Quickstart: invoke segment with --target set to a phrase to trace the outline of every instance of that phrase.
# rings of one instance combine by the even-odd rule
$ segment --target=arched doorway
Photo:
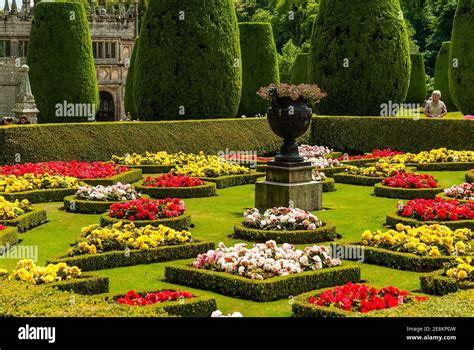
[[[96,118],[97,121],[115,121],[115,107],[114,98],[112,94],[110,92],[106,91],[100,91],[99,96],[100,94],[100,106]]]

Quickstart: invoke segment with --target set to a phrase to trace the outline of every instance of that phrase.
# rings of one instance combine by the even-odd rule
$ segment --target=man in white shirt
[[[440,100],[441,96],[441,92],[439,90],[435,90],[432,94],[431,98],[426,102],[424,112],[425,115],[430,118],[442,118],[448,113],[447,110],[446,106],[444,102]]]

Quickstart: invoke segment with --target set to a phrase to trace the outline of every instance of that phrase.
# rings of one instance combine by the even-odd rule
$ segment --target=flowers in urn
[[[247,227],[262,230],[314,230],[318,227],[322,227],[323,223],[316,216],[309,212],[296,208],[291,208],[282,207],[278,208],[267,209],[262,215],[258,209],[254,208],[250,209],[244,212],[244,220],[243,224]]]
[[[304,99],[308,102],[319,103],[321,99],[327,96],[327,94],[321,91],[321,89],[316,85],[303,84],[297,85],[293,85],[285,83],[276,85],[272,83],[266,87],[261,87],[257,93],[261,97],[266,100],[270,100],[274,97],[275,93],[280,98],[286,97],[292,99],[290,100],[296,101],[300,99]]]
[[[133,188],[130,184],[117,183],[117,184],[109,186],[80,186],[75,194],[75,198],[79,200],[94,201],[121,201],[134,200],[140,198],[140,194],[136,191]]]

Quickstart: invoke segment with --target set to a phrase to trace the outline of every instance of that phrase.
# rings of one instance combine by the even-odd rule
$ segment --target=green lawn
[[[420,109],[420,111],[412,109],[412,110],[401,110],[398,117],[403,118],[416,118],[418,117],[424,119],[431,119],[427,117],[426,117]],[[465,115],[461,112],[455,111],[457,112],[450,112],[442,119],[463,119]]]
[[[366,187],[338,184],[336,192],[324,194],[323,198],[325,210],[316,214],[322,219],[330,221],[336,224],[339,233],[343,236],[343,240],[353,241],[358,239],[363,230],[382,228],[386,214],[394,211],[397,200],[373,197],[373,187]],[[233,225],[240,220],[244,209],[254,206],[254,185],[248,185],[219,190],[219,197],[186,200],[186,205],[195,225],[192,232],[195,237],[230,244],[238,242],[228,236],[233,232]],[[21,235],[22,245],[37,245],[39,252],[39,264],[44,264],[48,257],[64,253],[80,233],[81,227],[99,222],[99,215],[88,215],[67,213],[61,210],[62,203],[35,204],[35,207],[47,210],[49,222],[26,233]],[[164,282],[164,267],[170,262],[98,271],[97,273],[110,278],[111,292],[123,293],[130,289],[143,290],[155,290],[165,288],[173,288],[194,291],[192,288],[182,287]],[[260,303],[232,298],[209,292],[200,292],[215,297],[219,308],[225,313],[240,311],[245,316],[269,316],[282,317],[291,315],[291,306],[289,300],[283,300],[267,303]],[[359,264],[362,270],[362,278],[369,284],[380,287],[391,284],[404,289],[413,290],[419,286],[417,273],[400,271],[366,264]],[[440,182],[443,187],[463,183],[465,171],[460,172],[431,172]],[[17,261],[0,258],[0,268],[12,269]]]

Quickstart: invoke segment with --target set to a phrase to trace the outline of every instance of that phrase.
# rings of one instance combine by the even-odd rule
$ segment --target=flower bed
[[[336,182],[358,185],[367,186],[372,186],[383,181],[387,177],[395,175],[405,171],[405,167],[404,164],[390,164],[383,160],[377,163],[373,166],[368,167],[364,168],[360,168],[355,166],[347,166],[344,173],[335,174],[334,178]]]
[[[311,162],[313,167],[317,169],[327,169],[338,168],[342,167],[342,165],[338,160],[330,158],[320,157],[314,157],[310,158],[305,158],[305,161],[307,161]]]
[[[299,154],[303,157],[306,158],[315,158],[324,157],[329,155],[334,152],[333,151],[333,150],[327,147],[323,146],[318,146],[302,145],[298,147]]]
[[[241,166],[230,162],[228,162],[217,156],[208,156],[196,161],[188,163],[182,166],[176,166],[172,171],[174,174],[183,175],[200,178],[204,177],[215,178],[223,176],[236,175],[249,174],[250,170],[246,167]]]
[[[469,171],[468,171],[465,176],[466,182],[473,183],[474,183],[474,169]]]
[[[439,149],[435,149],[428,151],[421,152],[417,154],[407,153],[403,155],[396,156],[391,159],[392,162],[409,163],[417,164],[417,169],[427,171],[439,171],[448,170],[455,171],[472,169],[474,166],[474,151],[461,151],[449,150],[445,148],[441,148]]]
[[[374,186],[374,185],[383,181],[384,177],[372,177],[366,176],[356,175],[345,173],[338,173],[333,175],[333,177],[336,183],[340,183],[356,185],[363,186]]]
[[[472,265],[472,258],[470,257],[462,258],[460,257],[455,260],[445,265],[444,269],[427,275],[420,276],[420,285],[423,292],[428,294],[443,295],[465,289],[474,289],[474,268]]]
[[[471,201],[474,202],[474,184],[470,183],[464,183],[460,185],[455,185],[449,188],[445,189],[442,195],[440,195],[444,198],[451,199],[455,199],[461,202]]]
[[[96,186],[100,185],[105,186],[110,186],[115,184],[120,183],[124,184],[133,183],[142,179],[142,169],[128,169],[128,171],[119,174],[108,178],[103,178],[85,179],[81,180],[88,185],[92,186]]]
[[[20,233],[24,232],[29,229],[38,226],[47,220],[46,212],[42,210],[38,211],[32,209],[28,200],[9,202],[0,196],[0,224],[7,226],[16,226]]]
[[[361,166],[378,161],[382,159],[404,154],[403,152],[392,151],[390,148],[382,150],[373,150],[371,153],[367,153],[363,155],[347,156],[342,156],[337,159],[347,165],[357,166]]]
[[[375,184],[374,191],[375,196],[382,197],[404,199],[413,199],[418,198],[431,199],[436,197],[436,195],[442,191],[434,177],[430,175],[421,175],[403,172],[400,172],[391,177],[385,179],[379,184]]]
[[[18,241],[18,229],[15,227],[6,227],[2,225],[0,225],[0,255],[3,254],[7,246],[10,246],[15,245]]]
[[[253,184],[260,178],[265,176],[265,173],[257,172],[251,172],[248,174],[236,175],[232,175],[216,177],[210,178],[212,177],[200,177],[200,179],[206,182],[212,182],[216,184],[217,189],[221,189],[236,186],[242,185]]]
[[[142,180],[135,184],[135,188],[142,193],[144,193],[154,198],[166,199],[167,198],[195,198],[217,196],[216,183],[206,183],[199,179],[186,176],[176,176],[169,174],[165,174],[156,178],[147,177],[146,179]]]
[[[378,289],[362,284],[354,284],[350,282],[345,285],[326,290],[315,291],[296,297],[292,306],[293,313],[295,317],[356,317],[363,314],[376,312],[380,310],[399,307],[400,305],[413,304],[427,300],[427,297],[413,294],[403,290],[391,286]]]

